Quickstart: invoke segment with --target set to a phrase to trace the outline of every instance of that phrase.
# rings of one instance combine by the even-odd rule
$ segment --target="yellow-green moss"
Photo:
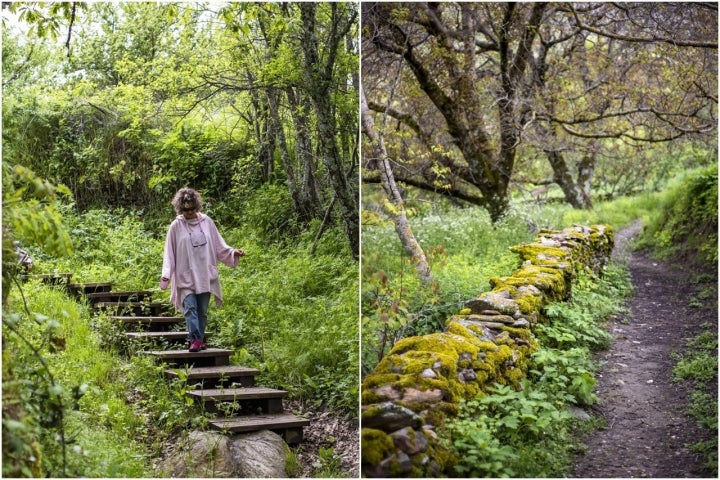
[[[400,340],[390,351],[390,355],[395,354],[401,354],[411,350],[443,352],[456,356],[463,352],[477,353],[479,340],[472,336],[466,336],[444,333],[436,333],[427,335],[411,337]]]
[[[530,260],[532,263],[540,254],[551,259],[554,258],[557,260],[568,260],[569,255],[568,251],[559,247],[550,246],[539,243],[528,243],[510,247],[511,251],[520,255],[523,260]]]
[[[361,459],[362,463],[372,465],[377,465],[385,458],[395,451],[394,443],[391,437],[381,430],[366,428],[362,428],[361,433]]]
[[[544,300],[542,296],[535,295],[531,294],[527,294],[514,299],[518,305],[522,314],[528,314],[534,312],[540,312],[544,306]]]
[[[363,382],[363,388],[375,388],[383,385],[390,384],[396,381],[400,378],[400,374],[390,374],[382,372],[376,368],[375,372],[367,376]]]

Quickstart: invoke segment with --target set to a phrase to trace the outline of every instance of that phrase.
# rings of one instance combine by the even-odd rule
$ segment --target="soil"
[[[311,421],[310,425],[303,428],[303,442],[293,449],[299,463],[299,472],[294,472],[293,477],[302,478],[312,477],[319,470],[331,468],[328,470],[322,470],[334,477],[353,478],[360,478],[360,445],[358,421],[339,416],[331,412],[294,403],[289,408],[301,411]],[[334,460],[321,458],[320,451],[321,447],[325,449],[332,449],[332,456]]]
[[[694,337],[711,327],[711,331],[717,330],[717,287],[712,298],[703,300],[701,306],[691,300],[702,286],[706,289],[713,283],[697,284],[700,273],[708,273],[717,286],[716,272],[711,265],[705,268],[689,265],[675,265],[651,259],[638,252],[630,252],[629,243],[640,231],[640,223],[616,233],[615,257],[629,266],[635,293],[628,303],[629,313],[612,318],[607,326],[614,338],[610,348],[598,356],[603,365],[599,371],[597,393],[601,400],[594,413],[607,421],[603,428],[595,431],[583,440],[588,450],[576,459],[572,477],[614,477],[658,477],[668,478],[708,476],[712,474],[702,468],[702,457],[688,448],[707,436],[686,413],[691,387],[687,382],[677,383],[673,381],[673,361],[671,354],[684,352],[687,338]]]

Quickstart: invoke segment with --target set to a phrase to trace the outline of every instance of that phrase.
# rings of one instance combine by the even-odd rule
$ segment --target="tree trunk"
[[[280,92],[273,88],[267,89],[268,102],[272,131],[277,139],[280,150],[281,159],[287,179],[287,187],[293,202],[293,206],[300,222],[307,225],[313,217],[313,212],[308,210],[302,198],[301,187],[298,183],[294,166],[288,148],[284,130],[280,118],[278,110],[279,98]]]
[[[271,121],[268,114],[267,104],[261,98],[257,89],[253,88],[250,90],[251,96],[251,101],[255,114],[254,128],[258,146],[256,156],[261,169],[263,182],[269,182],[273,173],[275,140],[272,131]],[[253,85],[255,80],[254,76],[248,71],[248,82]]]
[[[546,150],[545,152],[554,173],[554,180],[561,188],[564,194],[566,200],[573,208],[580,209],[591,207],[590,201],[589,190],[583,191],[580,184],[575,182],[571,173],[563,156],[560,152],[553,150]]]
[[[330,89],[333,83],[333,69],[338,48],[345,34],[342,23],[344,20],[338,10],[338,4],[333,3],[329,5],[332,13],[332,24],[328,35],[325,52],[321,61],[319,52],[316,25],[316,3],[300,3],[301,18],[303,26],[304,79],[316,112],[318,136],[322,161],[328,172],[332,187],[337,197],[337,204],[344,222],[348,240],[354,258],[359,259],[359,215],[355,189],[349,184],[343,166],[336,139],[337,129],[330,96]]]
[[[309,129],[310,121],[308,116],[311,106],[307,97],[301,91],[296,92],[291,86],[285,89],[294,125],[295,135],[295,153],[298,166],[302,168],[302,174],[300,190],[300,200],[304,209],[311,213],[312,218],[319,218],[322,214],[321,201],[318,192],[318,184],[315,175],[317,167],[312,154],[312,142]]]
[[[369,162],[380,174],[382,187],[388,200],[392,205],[392,209],[386,208],[387,212],[392,216],[396,231],[405,250],[411,258],[419,278],[423,284],[429,285],[433,279],[430,267],[424,251],[415,238],[405,212],[405,203],[402,198],[394,177],[382,137],[376,130],[365,97],[362,86],[360,91],[361,99],[361,109],[362,129],[369,139],[372,146],[373,161]]]

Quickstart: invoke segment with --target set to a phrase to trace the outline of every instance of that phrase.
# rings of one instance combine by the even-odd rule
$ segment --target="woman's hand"
[[[166,290],[168,287],[169,283],[169,279],[166,277],[161,277],[160,284],[160,289],[162,290]]]
[[[234,252],[234,256],[240,257],[245,256],[246,253],[245,252],[243,249],[235,249]]]

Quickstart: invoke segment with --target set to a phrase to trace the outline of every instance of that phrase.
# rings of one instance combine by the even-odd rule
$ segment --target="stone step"
[[[116,315],[130,315],[141,316],[145,315],[152,316],[159,316],[170,311],[171,306],[166,303],[157,302],[116,301],[118,302],[98,302],[93,305],[94,310],[103,310],[114,313]]]
[[[297,444],[302,441],[303,427],[309,425],[310,421],[304,418],[288,413],[250,415],[241,417],[227,418],[217,418],[209,421],[210,426],[222,431],[236,433],[255,431],[266,429],[270,430],[282,435],[287,443],[291,445]]]
[[[108,316],[109,319],[121,322],[127,325],[140,325],[147,330],[145,333],[157,332],[160,333],[171,333],[166,330],[175,325],[184,325],[185,321],[184,317],[178,316]]]
[[[288,395],[286,391],[260,387],[251,387],[249,388],[228,388],[195,390],[186,392],[186,395],[196,400],[203,403],[205,410],[212,412],[223,410],[232,411],[239,415],[243,415],[259,413],[283,413],[282,399]],[[225,403],[231,402],[232,406]]]
[[[169,369],[165,371],[166,376],[173,379],[180,378],[181,375],[185,377],[188,384],[202,384],[204,388],[212,388],[224,386],[231,386],[252,387],[255,385],[255,376],[259,375],[259,370],[253,368],[238,366],[217,366],[215,367],[198,367],[187,369]]]
[[[89,299],[93,303],[108,302],[106,303],[121,302],[140,302],[151,296],[153,292],[151,291],[110,291],[108,292],[94,292],[85,294],[85,297]]]
[[[187,349],[178,350],[180,349],[157,351],[159,350],[143,352],[144,354],[151,355],[164,362],[174,366],[189,365],[196,367],[217,366],[225,366],[229,365],[229,357],[234,353],[233,350],[214,348],[208,348],[197,352],[191,352]]]

